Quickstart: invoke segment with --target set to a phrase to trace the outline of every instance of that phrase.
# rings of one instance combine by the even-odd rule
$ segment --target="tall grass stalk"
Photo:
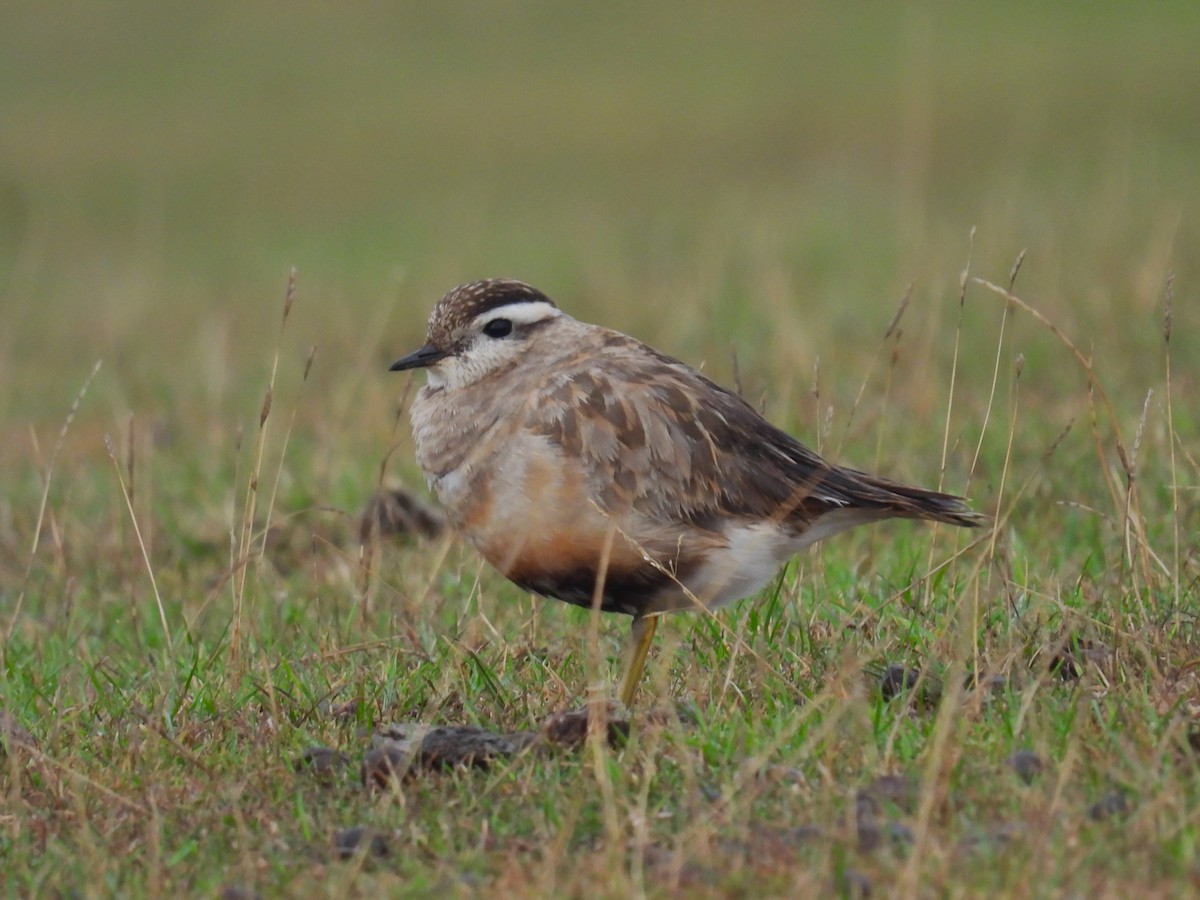
[[[259,485],[265,449],[268,419],[271,411],[280,356],[289,315],[296,296],[296,272],[293,268],[289,275],[280,322],[279,334],[274,351],[269,379],[259,416],[258,428],[252,453],[252,464],[247,483],[233,569],[232,587],[233,595],[233,619],[229,642],[230,659],[235,662],[241,658],[243,637],[245,586],[252,554],[252,547]]]

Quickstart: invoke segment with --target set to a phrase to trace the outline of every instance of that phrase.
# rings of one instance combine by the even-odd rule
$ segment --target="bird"
[[[534,594],[633,618],[620,699],[628,708],[633,703],[660,615],[681,609],[714,609],[760,591],[792,556],[817,542],[862,524],[899,517],[975,528],[987,521],[960,496],[919,488],[831,463],[765,419],[746,401],[686,364],[620,332],[575,319],[539,290],[518,280],[495,278],[459,285],[440,298],[429,316],[425,345],[392,363],[390,371],[425,370],[426,380],[411,404],[410,416],[417,462],[455,529],[507,580]]]

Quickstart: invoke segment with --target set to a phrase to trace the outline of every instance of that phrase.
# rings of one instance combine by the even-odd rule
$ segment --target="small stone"
[[[883,701],[888,702],[902,695],[910,696],[914,706],[924,710],[932,709],[940,702],[943,690],[940,680],[927,674],[922,677],[922,670],[893,664],[886,667],[880,679],[880,690]]]
[[[369,858],[382,858],[388,856],[390,849],[386,838],[383,834],[364,826],[353,826],[336,831],[334,838],[334,847],[339,858],[343,860],[349,859],[360,853]]]
[[[1088,808],[1087,814],[1089,819],[1097,822],[1116,817],[1125,817],[1133,811],[1133,802],[1125,791],[1117,790],[1107,794]]]
[[[1015,752],[1009,757],[1008,764],[1022,781],[1027,784],[1031,783],[1044,771],[1044,765],[1038,754],[1031,750],[1023,749]]]
[[[590,725],[590,707],[553,714],[542,721],[541,734],[549,742],[567,749],[574,749],[582,746],[587,738]],[[610,702],[604,712],[605,737],[609,745],[615,748],[621,747],[627,742],[630,732],[630,723],[628,718],[621,715],[616,705]]]
[[[1048,671],[1064,681],[1071,681],[1081,679],[1089,666],[1103,672],[1109,668],[1111,663],[1111,653],[1107,648],[1097,642],[1084,638],[1070,638],[1058,644],[1048,663]]]
[[[1195,753],[1200,754],[1200,726],[1194,726],[1187,731],[1186,740],[1189,747]]]
[[[1010,675],[998,674],[993,674],[984,679],[983,686],[993,697],[1002,697],[1010,691],[1018,691],[1020,687],[1018,679]]]
[[[344,770],[350,763],[350,758],[345,754],[328,747],[320,746],[312,746],[305,749],[296,759],[293,764],[294,771],[298,773],[308,773],[318,780],[325,782],[332,781],[340,771]]]
[[[880,775],[858,794],[860,799],[868,799],[876,804],[883,803],[891,803],[904,812],[910,814],[915,812],[919,795],[919,783],[912,777],[901,774]]]
[[[221,890],[218,895],[219,900],[261,900],[262,895],[251,888],[240,885],[226,885]]]
[[[680,724],[689,727],[698,727],[701,723],[703,719],[702,713],[694,700],[681,700],[676,705],[674,709],[675,717]]]
[[[532,732],[499,733],[476,727],[463,726],[459,727],[440,727],[429,729],[421,742],[418,758],[422,767],[431,770],[445,770],[453,768],[467,768],[488,769],[495,760],[511,758],[533,742],[534,736]]]
[[[361,768],[361,779],[364,787],[385,790],[400,782],[408,773],[414,757],[399,746],[382,746],[368,750],[364,757]]]
[[[882,843],[883,831],[873,810],[867,809],[861,804],[856,804],[855,832],[858,849],[864,853],[871,853],[878,849]]]
[[[444,771],[457,768],[487,769],[496,760],[510,758],[530,747],[538,740],[538,734],[530,731],[499,733],[474,726],[431,726],[417,722],[391,724],[377,729],[371,740],[372,747],[363,760],[363,782],[365,786],[383,787],[398,777],[411,777],[418,771]]]
[[[327,706],[323,711],[331,718],[340,722],[347,722],[355,720],[362,705],[361,700],[356,698],[342,703]]]
[[[898,850],[903,849],[915,843],[915,834],[909,826],[897,820],[889,820],[883,830],[893,848]]]
[[[884,701],[888,702],[900,695],[908,692],[915,688],[920,678],[920,671],[895,664],[891,664],[886,667],[881,678],[880,685],[881,694]]]

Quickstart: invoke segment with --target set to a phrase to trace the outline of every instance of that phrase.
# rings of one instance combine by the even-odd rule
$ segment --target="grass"
[[[0,869],[6,894],[82,896],[472,894],[804,894],[1177,896],[1197,889],[1200,824],[1196,751],[1198,383],[1197,239],[1194,5],[1075,10],[990,5],[785,10],[766,4],[697,7],[688,20],[633,4],[595,13],[556,4],[324,12],[312,6],[117,10],[76,3],[0,12],[0,118],[15,123],[0,148],[0,707],[32,734],[32,750],[6,732],[0,768]],[[454,541],[412,539],[360,548],[354,520],[378,484],[421,490],[403,410],[412,388],[383,370],[420,340],[426,310],[452,284],[495,273],[530,279],[579,316],[630,332],[740,388],[773,419],[835,459],[970,495],[997,523],[982,535],[892,523],[844,536],[793,562],[770,589],[713,617],[677,616],[661,627],[641,704],[679,712],[635,726],[625,747],[524,755],[490,768],[416,777],[391,793],[364,791],[355,770],[373,727],[406,720],[520,731],[615,684],[626,621],[604,620],[593,637],[588,612],[523,595]],[[356,766],[324,782],[292,767],[308,746],[344,750]],[[334,834],[360,824],[386,836],[388,855],[339,859]],[[889,665],[920,671],[918,684],[888,701],[879,689]],[[1024,749],[1043,767],[1027,784],[1010,761]]]

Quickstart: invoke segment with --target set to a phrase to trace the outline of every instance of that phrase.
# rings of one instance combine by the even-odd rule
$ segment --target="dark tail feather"
[[[906,518],[935,521],[963,527],[981,527],[989,521],[989,516],[970,509],[964,497],[902,485],[898,485],[891,489],[894,494],[904,502],[897,504],[899,515]]]
[[[833,483],[857,505],[884,510],[897,517],[938,522],[964,527],[979,527],[989,523],[988,515],[971,510],[965,498],[959,496],[915,487],[855,470],[836,467],[828,483]]]

